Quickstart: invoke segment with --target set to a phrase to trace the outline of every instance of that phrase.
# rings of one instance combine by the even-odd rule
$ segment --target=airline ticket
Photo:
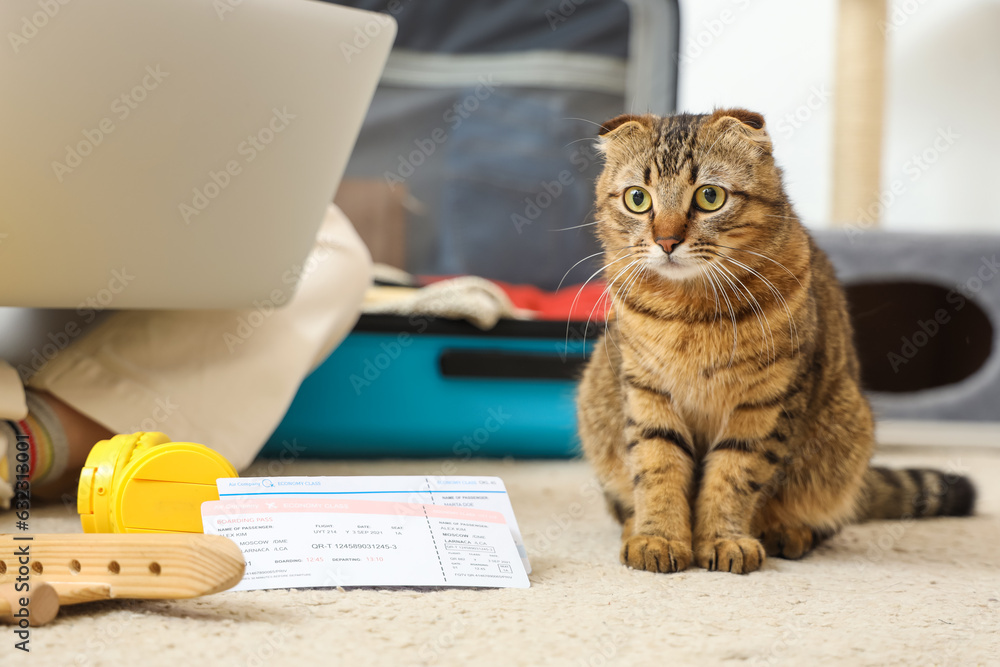
[[[503,514],[487,510],[415,503],[362,500],[353,497],[286,495],[238,497],[203,503],[202,514],[205,533],[231,537],[240,547],[247,562],[244,578],[233,590],[337,586],[407,586],[526,587],[530,585]]]
[[[225,478],[217,480],[220,498],[224,500],[240,497],[259,497],[267,495],[293,495],[307,497],[340,498],[348,497],[360,499],[448,506],[488,510],[503,514],[527,573],[532,572],[523,541],[505,486],[500,478],[489,476],[299,476],[295,477],[269,477]]]

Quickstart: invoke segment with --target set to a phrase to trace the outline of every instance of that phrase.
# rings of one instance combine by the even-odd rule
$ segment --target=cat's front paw
[[[818,531],[807,528],[776,527],[776,528],[764,530],[761,539],[769,556],[775,556],[790,559],[797,559],[801,558],[810,552],[826,537]]]
[[[622,563],[634,569],[665,573],[682,571],[690,565],[692,558],[692,551],[690,545],[681,541],[667,539],[659,536],[646,534],[634,534],[626,538],[623,542],[620,556]]]
[[[702,542],[697,548],[696,555],[696,561],[698,565],[712,571],[726,571],[739,574],[745,574],[758,570],[764,562],[766,557],[764,549],[759,541],[749,536],[738,536],[730,538],[719,538]]]

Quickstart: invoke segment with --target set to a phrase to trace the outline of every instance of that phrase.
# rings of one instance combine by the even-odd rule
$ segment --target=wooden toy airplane
[[[0,622],[12,623],[21,608],[21,597],[32,600],[29,606],[33,625],[43,624],[54,618],[60,606],[109,599],[176,599],[197,597],[227,590],[238,583],[244,574],[245,562],[239,547],[229,539],[220,536],[184,533],[135,533],[131,534],[70,534],[0,535]]]

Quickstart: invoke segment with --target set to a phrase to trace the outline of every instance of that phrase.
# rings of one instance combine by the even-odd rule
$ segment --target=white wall
[[[887,28],[889,46],[885,127],[881,188],[889,201],[883,213],[883,228],[919,231],[1000,231],[1000,0],[890,0]],[[800,215],[811,226],[829,225],[831,181],[836,0],[682,0],[681,64],[679,110],[702,113],[718,106],[743,106],[765,114],[775,145],[775,155],[785,170],[787,187]],[[899,196],[890,193],[894,182]]]

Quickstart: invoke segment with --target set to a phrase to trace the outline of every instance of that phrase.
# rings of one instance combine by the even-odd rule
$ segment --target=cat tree
[[[1000,445],[1000,265],[1000,236],[981,234],[922,234],[876,231],[882,207],[879,203],[886,59],[886,0],[839,0],[835,89],[832,220],[837,229],[818,232],[817,239],[837,266],[838,275],[849,291],[866,384],[878,415],[885,420],[881,442]]]
[[[880,179],[886,48],[885,24],[886,0],[839,0],[834,107],[833,197],[832,220],[839,226],[856,219],[859,211],[866,211],[877,201]]]

